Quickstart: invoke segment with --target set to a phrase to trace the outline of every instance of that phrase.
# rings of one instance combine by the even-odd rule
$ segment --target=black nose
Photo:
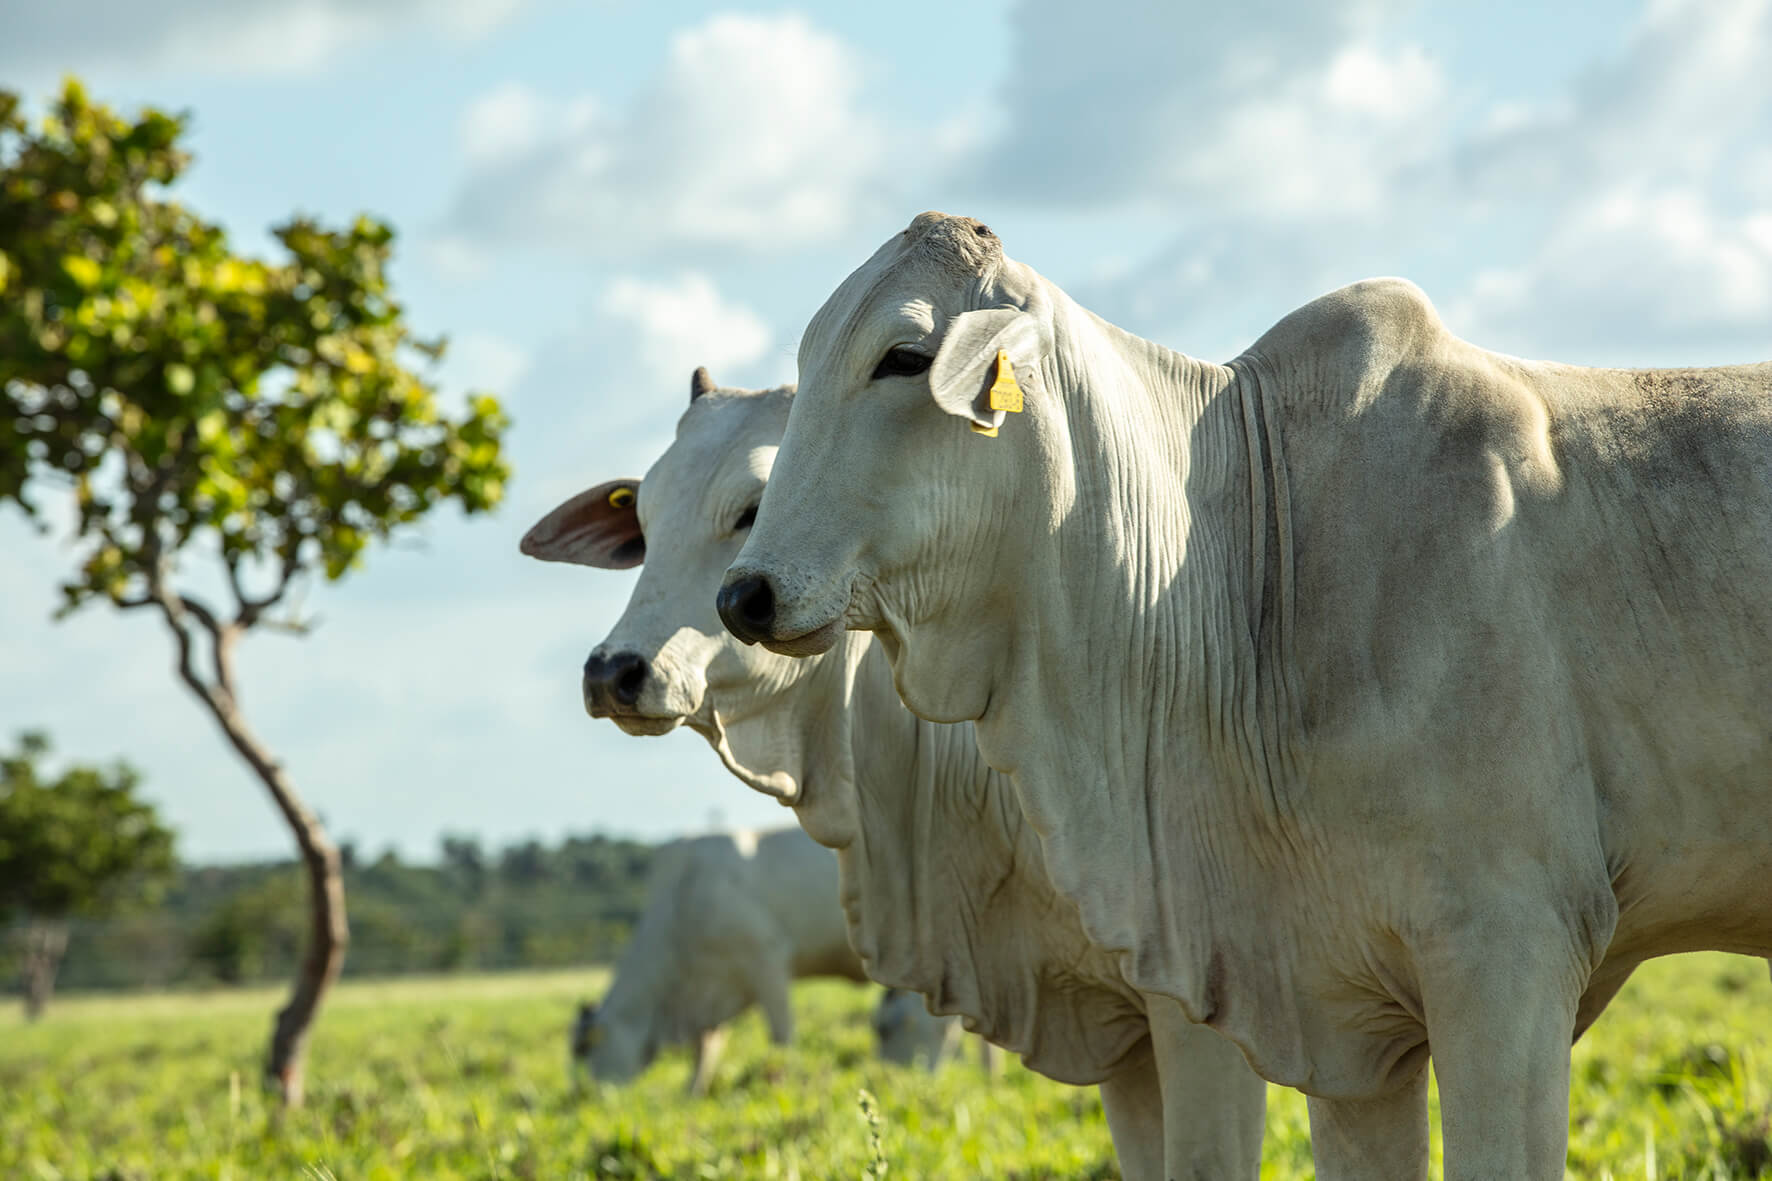
[[[594,651],[586,661],[583,674],[583,693],[586,709],[592,716],[603,717],[613,713],[630,711],[638,701],[649,673],[649,665],[645,658],[629,650],[610,654]]]
[[[717,608],[727,630],[749,644],[772,636],[775,618],[775,596],[769,580],[762,575],[750,574],[724,585],[718,594]]]

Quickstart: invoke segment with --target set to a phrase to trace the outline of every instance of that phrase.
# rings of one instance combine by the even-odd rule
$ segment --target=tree
[[[0,757],[0,921],[24,920],[23,983],[26,1015],[34,1020],[46,1009],[68,938],[67,919],[106,913],[125,901],[145,901],[169,879],[174,869],[172,832],[161,825],[152,806],[136,795],[140,776],[127,764],[119,763],[109,770],[75,764],[53,779],[46,778],[38,762],[49,754],[50,744],[42,734],[26,733],[20,737],[18,752]]]
[[[294,961],[299,954],[303,931],[302,915],[291,906],[291,885],[299,886],[299,880],[285,880],[292,870],[279,869],[274,875],[233,891],[195,926],[188,947],[190,957],[218,982],[243,985],[263,978],[268,964]]]
[[[469,898],[477,898],[483,893],[487,871],[486,858],[477,839],[472,836],[456,836],[445,833],[441,839],[441,855],[443,869],[452,880],[458,883]]]
[[[129,120],[93,102],[70,80],[34,132],[20,115],[17,97],[0,91],[0,497],[36,514],[32,491],[45,485],[72,489],[80,564],[64,585],[64,613],[96,601],[161,618],[176,648],[175,671],[268,792],[295,836],[308,879],[309,939],[292,995],[274,1020],[266,1077],[291,1105],[299,1103],[308,1029],[340,967],[348,937],[338,853],[282,767],[247,725],[234,672],[240,638],[260,628],[300,633],[308,625],[285,605],[291,586],[316,571],[336,580],[355,567],[369,541],[387,538],[448,500],[472,514],[495,506],[509,474],[500,449],[505,420],[495,399],[477,395],[454,417],[442,409],[433,386],[409,366],[441,357],[443,344],[413,337],[386,281],[393,231],[366,216],[339,230],[299,217],[273,230],[288,258],[266,261],[234,254],[222,229],[164,196],[189,162],[179,145],[185,119],[150,109]]]

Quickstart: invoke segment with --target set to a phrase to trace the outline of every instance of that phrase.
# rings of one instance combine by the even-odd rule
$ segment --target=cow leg
[[[939,1034],[930,1046],[924,1066],[931,1073],[937,1073],[960,1044],[965,1035],[964,1031],[959,1020],[955,1018],[940,1019]]]
[[[1235,1045],[1207,1027],[1189,1022],[1174,1002],[1149,997],[1148,1017],[1155,1060],[1161,1083],[1166,1176],[1172,1178],[1208,1177],[1253,1179],[1259,1177],[1265,1118],[1266,1083],[1255,1074]]]
[[[1164,1115],[1162,1091],[1155,1058],[1148,1044],[1119,1073],[1100,1083],[1099,1090],[1122,1176],[1127,1181],[1164,1181]]]
[[[1344,1101],[1307,1096],[1313,1160],[1319,1181],[1369,1178],[1378,1181],[1420,1181],[1428,1176],[1430,1127],[1427,1102],[1429,1071],[1424,1063],[1415,1076],[1394,1092],[1372,1099]]]
[[[793,1039],[793,1021],[790,1003],[790,980],[784,967],[766,966],[762,970],[756,984],[756,1001],[762,1007],[769,1029],[770,1039],[774,1045],[789,1045]]]
[[[725,1041],[726,1033],[723,1028],[717,1027],[703,1032],[692,1042],[692,1069],[687,1092],[697,1097],[706,1095]]]
[[[1559,953],[1570,944],[1566,932],[1541,941],[1513,931],[1506,949],[1496,941],[1473,948],[1448,969],[1423,976],[1423,998],[1431,1051],[1440,1091],[1446,1181],[1485,1181],[1492,1178],[1517,1178],[1521,1181],[1559,1181],[1564,1175],[1567,1142],[1570,1056],[1580,985],[1571,979],[1578,974]]]

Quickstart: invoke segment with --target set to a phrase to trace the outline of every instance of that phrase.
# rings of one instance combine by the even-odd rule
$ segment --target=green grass
[[[796,996],[801,1038],[791,1050],[770,1048],[754,1015],[739,1023],[709,1098],[685,1098],[686,1058],[669,1056],[633,1087],[572,1094],[565,1067],[564,1029],[575,999],[602,991],[599,972],[566,972],[345,984],[328,1005],[312,1052],[307,1109],[279,1117],[254,1085],[275,991],[66,999],[38,1026],[25,1026],[14,1008],[0,1013],[0,1178],[23,1181],[143,1181],[178,1178],[368,1181],[380,1178],[847,1178],[888,1177],[1108,1178],[1118,1175],[1094,1090],[1060,1087],[1014,1066],[993,1082],[971,1056],[934,1077],[876,1062],[865,1020],[874,992],[840,984],[803,985]],[[1574,1052],[1570,1176],[1584,1178],[1722,1179],[1772,1175],[1767,1119],[1772,1087],[1772,986],[1760,961],[1692,955],[1649,965]],[[1310,1177],[1307,1119],[1298,1095],[1271,1091],[1264,1178]]]

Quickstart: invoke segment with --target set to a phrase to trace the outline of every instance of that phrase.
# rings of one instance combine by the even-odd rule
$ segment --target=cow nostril
[[[631,706],[637,703],[641,694],[648,671],[648,665],[645,659],[633,654],[622,654],[633,658],[631,663],[623,661],[614,679],[613,693],[616,699],[623,704]]]
[[[600,651],[593,653],[584,666],[584,693],[587,709],[595,716],[607,716],[614,707],[632,707],[636,705],[643,691],[650,669],[648,661],[637,652],[625,651],[607,654]]]
[[[767,578],[754,574],[745,576],[721,589],[717,602],[719,613],[729,629],[741,639],[750,642],[767,637],[773,628],[776,608],[772,586]]]
[[[745,588],[745,592],[739,602],[739,612],[746,622],[763,629],[773,623],[775,612],[773,590],[767,580],[757,578],[751,586]]]

